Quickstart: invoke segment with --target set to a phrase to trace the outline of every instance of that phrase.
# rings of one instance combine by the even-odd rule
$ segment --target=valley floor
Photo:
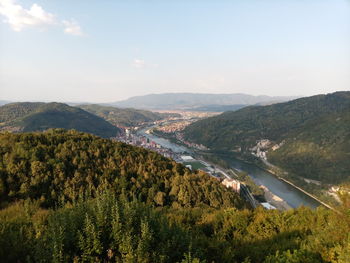
[[[263,189],[265,193],[264,196],[267,202],[276,207],[277,209],[282,210],[287,210],[291,208],[292,208],[287,202],[287,201],[282,198],[271,191],[268,187],[264,186]],[[306,191],[288,180],[284,179],[286,178],[281,178],[280,176],[269,169],[262,167],[265,170],[270,173],[271,173],[276,176],[280,180],[282,180],[296,189],[296,191],[300,191],[307,195],[328,208],[333,209],[332,207],[315,196],[307,191]],[[279,168],[265,161],[266,166],[271,167],[274,171],[274,168]],[[199,149],[194,148],[189,149],[196,152]],[[181,148],[182,147],[186,144],[181,144]],[[159,136],[158,132],[157,134],[152,134],[158,136]],[[218,170],[218,167],[215,167],[216,170]],[[186,147],[190,147],[187,144]],[[166,138],[164,139],[168,139],[170,138]],[[174,143],[174,141],[171,142]]]

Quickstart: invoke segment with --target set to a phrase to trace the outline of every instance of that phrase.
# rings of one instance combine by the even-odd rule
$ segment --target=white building
[[[239,193],[240,191],[240,182],[236,180],[232,179],[229,179],[227,178],[223,180],[222,183],[224,185],[228,188],[232,188],[235,192]]]
[[[277,208],[267,202],[262,202],[261,204],[265,209],[270,210],[275,209]]]
[[[188,169],[192,170],[192,165],[186,165],[185,167],[190,168]]]
[[[184,155],[180,157],[182,158],[181,159],[185,162],[195,161],[193,160],[195,159],[191,156],[188,156]]]

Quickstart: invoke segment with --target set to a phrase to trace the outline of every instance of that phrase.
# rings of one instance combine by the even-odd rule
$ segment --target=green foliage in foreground
[[[0,205],[3,209],[0,213],[0,259],[5,262],[64,262],[68,261],[85,262],[177,262],[183,259],[187,262],[196,262],[197,258],[192,258],[190,248],[191,237],[186,230],[167,221],[166,217],[152,207],[170,207],[174,208],[189,207],[213,208],[228,207],[242,208],[246,206],[237,194],[224,187],[216,180],[203,173],[193,173],[181,165],[154,152],[71,130],[56,129],[42,133],[0,134]],[[101,197],[102,192],[113,193]],[[127,200],[138,200],[131,203]]]
[[[119,195],[125,192],[129,198],[135,197],[142,202],[152,206],[192,207],[201,205],[218,208],[223,207],[245,207],[244,203],[237,194],[224,187],[218,181],[203,173],[199,172],[193,173],[183,166],[154,152],[75,131],[51,130],[44,133],[0,134],[0,205],[18,200],[39,200],[41,207],[54,207],[60,204],[73,203],[82,198],[88,199],[108,189]]]
[[[325,262],[349,263],[350,233],[350,214],[345,211],[341,215],[321,208],[314,211],[304,208],[284,212],[259,209],[253,210],[244,209],[244,204],[238,196],[207,175],[192,172],[184,167],[154,152],[74,131],[51,130],[44,133],[0,134],[0,262],[138,262],[142,263],[165,262],[197,263],[204,262],[285,262],[292,263]],[[349,204],[350,196],[344,195],[344,204]]]
[[[183,257],[183,253],[187,251],[190,240],[190,235],[176,225],[172,225],[158,212],[142,204],[135,202],[120,201],[111,196],[104,195],[92,201],[80,203],[71,208],[67,207],[52,211],[43,210],[30,203],[16,204],[0,212],[0,258],[6,262],[73,262],[175,262]]]
[[[52,210],[44,210],[35,203],[29,201],[16,203],[0,211],[0,257],[3,262],[165,262],[286,262],[291,263],[332,262],[347,263],[350,255],[350,222],[348,217],[323,209],[314,211],[304,208],[283,212],[258,209],[254,211],[233,209],[171,208],[152,208],[136,201],[128,201],[124,196],[118,197],[112,194],[106,193],[94,199]]]

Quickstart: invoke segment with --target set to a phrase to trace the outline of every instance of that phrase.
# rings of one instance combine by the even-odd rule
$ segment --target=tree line
[[[154,152],[74,131],[51,130],[44,133],[0,134],[0,141],[0,206],[0,257],[2,262],[176,262],[186,263],[215,262],[301,262],[350,262],[350,223],[349,196],[345,194],[341,197],[347,206],[338,214],[324,208],[313,210],[303,207],[283,212],[275,210],[251,209],[235,193],[225,188],[216,180],[199,172],[192,172],[181,165]]]

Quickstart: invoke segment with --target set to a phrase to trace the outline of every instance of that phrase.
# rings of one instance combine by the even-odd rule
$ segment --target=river
[[[146,131],[152,128],[152,127],[150,128],[144,128],[138,131],[137,133],[146,137],[162,146],[162,147],[170,149],[174,152],[177,153],[181,153],[185,152],[192,153],[193,151],[183,146],[178,145],[173,143],[166,139],[155,136],[156,135],[146,133]]]
[[[320,206],[320,203],[304,193],[285,182],[280,180],[275,176],[268,172],[256,166],[237,159],[225,159],[232,168],[243,171],[247,172],[257,185],[262,185],[266,187],[274,194],[278,196],[284,200],[290,207],[296,208],[301,206],[305,206],[313,208]],[[185,152],[192,153],[193,151],[183,146],[178,145],[173,143],[166,139],[158,137],[152,134],[147,134],[146,131],[148,129],[141,129],[138,133],[145,136],[166,148],[172,149],[173,151],[178,153]]]
[[[315,208],[321,205],[319,202],[304,193],[287,183],[283,181],[278,179],[277,177],[270,173],[252,164],[250,164],[240,160],[230,158],[229,160],[225,159],[230,165],[233,168],[243,171],[247,172],[257,185],[262,185],[266,187],[274,194],[285,200],[290,207],[296,208],[303,205],[308,207]]]

